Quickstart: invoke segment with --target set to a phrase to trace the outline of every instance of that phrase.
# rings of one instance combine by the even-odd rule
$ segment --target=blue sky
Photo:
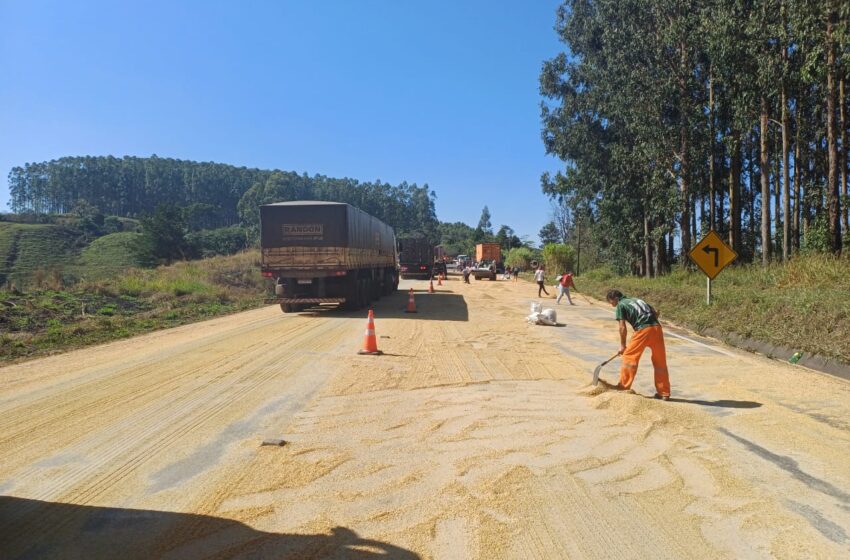
[[[538,78],[542,62],[563,49],[553,30],[558,1],[361,0],[125,2],[0,0],[0,73],[0,173],[0,208],[6,209],[8,187],[5,177],[14,165],[74,155],[159,156],[390,182],[427,183],[437,194],[437,218],[476,225],[485,204],[491,209],[493,228],[506,224],[537,242],[537,232],[548,219],[550,204],[539,188],[540,173],[560,169],[560,161],[545,155],[540,135]]]

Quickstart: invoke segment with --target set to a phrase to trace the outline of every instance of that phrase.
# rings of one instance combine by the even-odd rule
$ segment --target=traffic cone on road
[[[405,312],[408,313],[417,313],[416,305],[415,305],[413,289],[411,288],[409,292],[409,299],[407,308]]]
[[[430,279],[428,293],[432,293],[431,294],[435,293],[434,285],[433,283],[433,279]]]
[[[374,324],[374,315],[373,310],[370,309],[368,313],[368,318],[367,325],[364,337],[364,348],[357,353],[359,354],[364,355],[379,355],[383,353],[378,350]]]
[[[442,274],[439,274],[438,277],[438,286],[442,286]]]

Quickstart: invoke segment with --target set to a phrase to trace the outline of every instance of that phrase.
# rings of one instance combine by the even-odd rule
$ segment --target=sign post
[[[711,284],[713,279],[727,266],[737,259],[737,253],[724,242],[721,238],[714,230],[710,230],[691,250],[689,254],[690,259],[700,268],[707,277],[707,304],[711,306]]]

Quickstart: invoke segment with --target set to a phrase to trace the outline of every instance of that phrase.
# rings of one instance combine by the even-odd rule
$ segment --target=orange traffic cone
[[[433,283],[433,279],[431,279],[429,283],[429,287],[428,292],[432,294],[436,292],[435,291]]]
[[[370,309],[368,313],[368,320],[364,338],[364,348],[358,352],[358,354],[375,355],[379,355],[383,353],[378,350],[374,324],[374,315],[373,310]]]
[[[438,276],[438,286],[442,286],[442,274],[441,274],[439,275]]]
[[[405,312],[408,313],[417,313],[416,305],[415,305],[413,289],[411,288],[410,287],[409,295],[409,299],[407,308]]]

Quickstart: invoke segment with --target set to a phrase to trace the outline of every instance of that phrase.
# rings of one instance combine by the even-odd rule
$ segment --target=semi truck
[[[372,301],[396,291],[399,280],[398,255],[393,228],[356,207],[344,203],[315,201],[296,201],[260,205],[261,268],[263,276],[275,279],[275,297],[269,301],[279,303],[284,313],[299,311],[311,305],[326,303],[340,303],[344,309],[356,310],[368,306]]]
[[[429,278],[432,276],[434,261],[434,246],[423,236],[408,236],[404,237],[400,237],[398,241],[400,272],[401,278]]]

